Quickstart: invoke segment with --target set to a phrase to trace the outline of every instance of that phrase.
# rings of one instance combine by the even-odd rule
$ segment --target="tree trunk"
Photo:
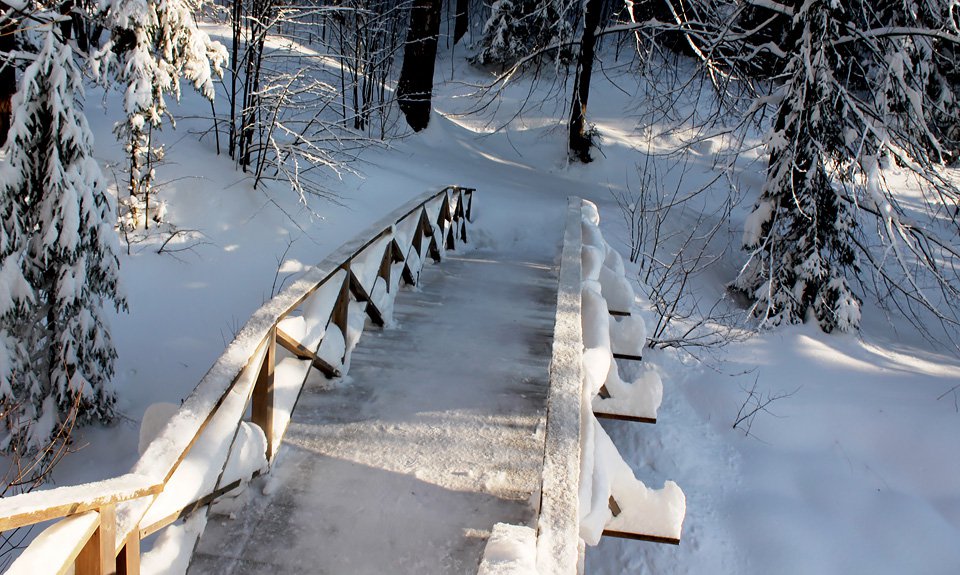
[[[399,106],[411,128],[415,131],[421,131],[427,127],[430,117],[433,79],[437,49],[441,10],[441,0],[414,0],[411,12],[403,63],[397,90],[397,97]]]
[[[574,85],[569,126],[569,152],[571,157],[585,163],[589,163],[592,159],[590,155],[590,150],[593,142],[586,124],[586,114],[595,49],[596,33],[600,23],[603,6],[602,0],[588,0],[585,8],[584,27],[577,64],[577,70]]]
[[[11,122],[12,106],[12,99],[17,89],[16,74],[12,57],[0,61],[0,147],[5,143]],[[0,26],[0,52],[9,54],[16,48],[15,39],[16,22],[11,18]],[[7,12],[10,8],[6,3],[0,2],[0,11]]]
[[[469,6],[469,0],[456,0],[455,14],[454,45],[455,45],[461,40],[468,30],[469,24],[468,10]]]

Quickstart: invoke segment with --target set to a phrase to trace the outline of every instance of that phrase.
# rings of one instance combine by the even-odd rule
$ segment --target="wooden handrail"
[[[456,240],[465,241],[467,221],[472,221],[472,188],[449,187],[408,203],[339,248],[255,312],[134,466],[131,474],[93,484],[62,488],[0,499],[0,531],[94,511],[108,521],[90,529],[63,531],[84,540],[63,541],[64,547],[83,549],[65,561],[77,561],[78,572],[100,573],[110,571],[119,555],[121,570],[131,574],[139,571],[139,539],[192,510],[208,504],[236,482],[221,486],[228,461],[245,411],[252,404],[252,420],[263,430],[267,440],[267,460],[272,460],[285,429],[277,429],[273,375],[278,344],[329,376],[339,375],[339,369],[320,356],[322,344],[311,350],[278,328],[278,323],[296,312],[345,268],[348,274],[326,321],[326,330],[339,329],[346,340],[349,301],[366,300],[367,314],[382,321],[382,313],[371,299],[378,281],[386,281],[385,288],[392,298],[392,274],[382,269],[385,261],[404,262],[402,280],[416,284],[420,268],[411,269],[407,258],[413,250],[420,256],[416,266],[423,266],[423,239],[429,236],[428,254],[438,261],[444,248],[455,248]],[[221,471],[211,491],[169,513],[169,504],[158,510],[150,510],[225,404],[231,406],[220,419],[236,412],[235,428],[222,462],[215,460]],[[380,268],[366,287],[350,269],[351,264],[384,237],[393,237],[382,248],[390,252],[371,254]],[[410,218],[417,218],[416,230],[401,247],[397,242],[396,227]],[[142,528],[140,524],[149,512],[155,517],[166,513],[166,517]],[[57,528],[43,532],[57,538]]]
[[[540,507],[537,531],[537,571],[543,573],[572,575],[578,572],[580,553],[578,485],[580,472],[581,394],[583,375],[582,357],[583,343],[581,320],[581,199],[571,196],[568,205],[561,257],[548,398]]]
[[[125,501],[159,493],[163,485],[146,477],[134,474],[128,474],[122,476],[95,483],[61,487],[55,489],[32,492],[0,499],[0,532],[85,512]]]

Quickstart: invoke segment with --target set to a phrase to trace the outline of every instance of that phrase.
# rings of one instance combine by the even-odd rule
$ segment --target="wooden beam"
[[[331,315],[330,323],[338,327],[346,339],[350,297],[350,288],[352,273],[350,273],[349,262],[343,267],[347,272],[339,293]]]
[[[449,194],[445,193],[440,209],[437,220],[437,224],[440,229],[443,228],[445,223],[451,221],[451,211],[449,203]]]
[[[140,546],[140,534],[137,530],[133,530],[127,537],[117,557],[117,575],[140,575],[140,570],[141,553]]]
[[[178,510],[157,521],[150,525],[140,528],[138,533],[139,539],[143,539],[172,524],[180,519],[185,517],[204,506],[211,504],[218,498],[224,494],[240,486],[241,480],[238,479],[198,499]],[[260,471],[256,471],[251,477],[256,477],[260,475]]]
[[[626,421],[652,424],[656,424],[657,420],[656,418],[651,418],[636,416],[628,414],[619,414],[594,411],[595,418],[604,419]]]
[[[5,575],[37,575],[36,565],[40,564],[49,567],[43,572],[61,575],[75,571],[77,558],[99,526],[100,513],[92,510],[62,519],[49,526],[37,535],[33,542],[22,550],[20,554],[5,571]]]
[[[680,541],[679,539],[650,535],[610,530],[605,529],[602,533],[603,536],[642,541],[675,545],[679,545]]]
[[[618,353],[614,352],[612,354],[614,358],[619,359],[635,361],[641,361],[643,360],[642,356]]]
[[[350,282],[351,291],[358,302],[366,302],[365,311],[372,321],[377,325],[381,327],[386,325],[381,312],[373,302],[369,294],[359,281],[354,276]],[[351,270],[350,275],[353,275]]]
[[[163,486],[146,477],[134,474],[127,474],[117,478],[109,479],[96,484],[99,495],[89,497],[94,484],[61,487],[51,490],[33,492],[0,499],[0,531],[4,531],[86,512],[125,501],[160,493]]]
[[[466,217],[468,221],[473,221],[472,212],[472,208],[473,192],[476,190],[467,188],[466,189],[462,189],[463,193],[469,197],[468,203],[466,211]]]
[[[276,358],[276,341],[277,329],[275,325],[268,335],[267,348],[254,386],[252,398],[252,422],[258,425],[264,432],[267,443],[266,457],[268,461],[272,459],[276,446],[273,445],[274,403],[274,373]]]
[[[423,234],[431,238],[434,234],[432,225],[429,219],[429,216],[424,205],[421,211],[420,225],[423,231]]]
[[[451,221],[447,228],[446,238],[445,243],[445,249],[450,250],[455,250],[455,235],[454,231],[455,227]]]
[[[408,285],[414,286],[417,285],[417,280],[412,271],[407,263],[405,263],[402,272],[402,278],[404,282]]]
[[[77,556],[75,566],[75,575],[115,575],[117,571],[115,551],[116,531],[116,519],[115,508],[112,504],[99,509],[99,524]]]
[[[442,257],[440,251],[439,246],[436,240],[436,234],[431,232],[430,237],[430,241],[428,249],[428,253],[435,263],[442,261]]]
[[[614,316],[627,317],[632,316],[631,312],[627,312],[615,310],[610,309],[612,310],[608,310],[610,315]]]
[[[341,376],[340,370],[332,366],[278,327],[276,330],[276,340],[279,345],[301,360],[310,360],[313,367],[325,375],[329,379]]]

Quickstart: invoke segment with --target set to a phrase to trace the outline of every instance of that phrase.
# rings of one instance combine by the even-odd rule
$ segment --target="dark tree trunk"
[[[397,90],[397,97],[399,106],[411,128],[415,131],[421,131],[428,126],[430,115],[433,79],[437,49],[441,10],[441,0],[414,0],[411,12],[403,63]]]
[[[456,0],[456,7],[454,35],[454,46],[461,40],[468,30],[469,24],[469,19],[468,15],[469,7],[469,0]]]
[[[592,145],[592,139],[586,124],[586,114],[595,49],[596,33],[600,23],[603,10],[603,0],[588,0],[585,8],[584,27],[577,63],[577,70],[574,85],[569,126],[569,152],[571,157],[585,163],[589,163],[592,159],[590,155],[590,149]]]
[[[0,59],[0,147],[4,144],[11,124],[12,104],[12,99],[17,89],[16,80],[16,74],[12,58]],[[11,18],[0,25],[0,52],[8,54],[12,53],[16,48],[15,33],[17,23]],[[0,11],[7,12],[11,8],[5,3],[0,1]]]

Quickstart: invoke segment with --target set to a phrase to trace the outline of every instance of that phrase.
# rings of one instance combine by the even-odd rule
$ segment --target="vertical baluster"
[[[333,324],[340,329],[346,345],[349,307],[351,288],[351,279],[352,273],[350,269],[350,261],[348,260],[342,267],[347,273],[333,309],[329,324]],[[341,363],[345,360],[346,354],[340,358]]]
[[[82,549],[77,557],[75,565],[75,575],[113,575],[117,573],[115,552],[116,530],[116,517],[114,505],[106,505],[98,510],[99,518],[99,525]]]
[[[131,531],[126,540],[117,557],[117,575],[140,575],[140,543],[139,528]]]
[[[276,325],[270,331],[267,337],[266,350],[253,391],[252,402],[252,421],[262,429],[266,437],[267,445],[266,458],[271,461],[275,453],[273,426],[274,420],[274,375],[276,355]]]

